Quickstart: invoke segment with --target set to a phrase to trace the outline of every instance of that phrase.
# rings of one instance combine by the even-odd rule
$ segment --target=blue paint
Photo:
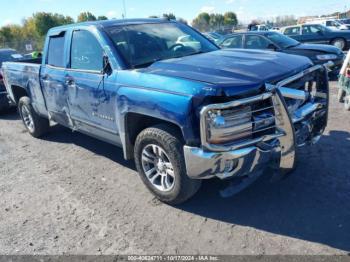
[[[55,28],[49,31],[47,38],[65,32],[64,68],[58,68],[46,65],[49,41],[46,41],[43,59],[41,66],[19,63],[4,63],[4,73],[8,81],[8,86],[16,85],[25,88],[31,97],[36,111],[42,115],[49,116],[52,120],[76,130],[92,135],[109,142],[123,146],[125,152],[129,146],[126,137],[126,119],[128,114],[133,113],[147,116],[173,123],[181,129],[186,143],[199,142],[199,112],[201,107],[211,99],[216,97],[232,99],[263,91],[265,82],[273,83],[294,74],[310,66],[312,61],[303,57],[288,55],[280,53],[248,50],[218,50],[211,52],[157,62],[147,68],[139,69],[127,69],[113,43],[104,31],[105,27],[129,24],[155,23],[176,23],[160,19],[106,21],[78,24]],[[94,35],[102,47],[111,65],[112,71],[108,74],[74,70],[70,70],[70,49],[73,30],[87,30]]]

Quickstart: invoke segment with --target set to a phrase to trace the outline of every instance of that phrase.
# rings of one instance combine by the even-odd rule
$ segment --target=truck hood
[[[338,54],[336,55],[342,54],[342,51],[338,48],[334,46],[329,45],[317,44],[302,44],[295,46],[288,49],[299,50],[307,50],[320,52],[332,54]]]
[[[204,82],[222,90],[228,96],[234,95],[239,92],[256,90],[260,90],[265,83],[274,83],[303,70],[311,66],[312,62],[306,57],[290,55],[277,52],[252,50],[234,49],[226,49],[179,58],[160,61],[145,69],[144,73],[187,79],[194,81]]]

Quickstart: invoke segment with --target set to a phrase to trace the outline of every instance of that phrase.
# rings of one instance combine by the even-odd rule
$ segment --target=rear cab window
[[[66,34],[67,33],[63,32],[58,35],[52,36],[49,37],[49,41],[46,64],[50,66],[62,68],[66,67],[65,66],[65,52],[64,54],[65,38]]]
[[[284,34],[287,35],[300,35],[300,28],[299,26],[297,27],[290,27],[285,29]]]
[[[243,39],[242,35],[237,35],[233,36],[225,40],[222,44],[223,47],[228,48],[240,48],[244,47],[242,45],[242,37]]]

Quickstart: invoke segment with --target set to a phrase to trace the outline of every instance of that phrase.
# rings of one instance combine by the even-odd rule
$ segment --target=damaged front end
[[[248,176],[271,166],[279,170],[278,179],[294,169],[296,160],[296,148],[316,143],[326,128],[328,116],[329,92],[327,70],[326,65],[317,65],[277,83],[265,85],[265,92],[259,95],[225,103],[208,105],[202,108],[200,116],[201,147],[184,146],[184,151],[188,177],[195,179],[206,179],[216,177],[223,179]]]

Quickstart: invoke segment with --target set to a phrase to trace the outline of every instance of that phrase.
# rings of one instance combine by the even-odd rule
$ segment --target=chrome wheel
[[[345,44],[344,40],[340,39],[336,40],[333,42],[333,44],[334,46],[342,50],[344,50],[345,46]]]
[[[142,151],[142,167],[145,174],[147,178],[154,187],[160,191],[167,192],[173,189],[175,182],[174,168],[169,158],[163,149],[159,146],[152,144],[146,146]]]
[[[21,113],[23,121],[25,125],[30,132],[34,132],[34,123],[33,118],[29,110],[26,105],[23,105],[21,108]]]

